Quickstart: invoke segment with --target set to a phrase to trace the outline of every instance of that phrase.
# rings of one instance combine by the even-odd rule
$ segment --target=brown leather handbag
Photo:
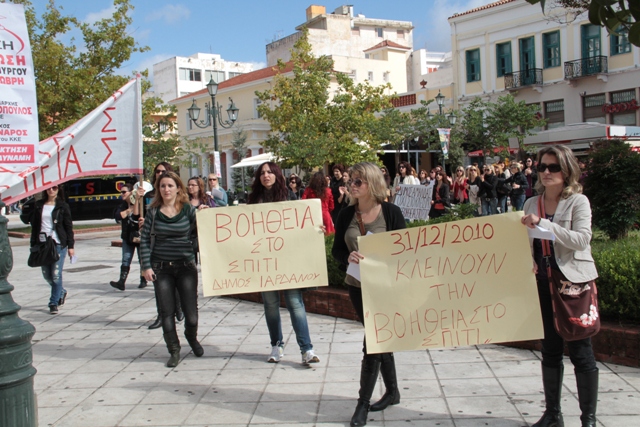
[[[576,341],[596,335],[600,329],[600,319],[598,306],[597,291],[595,280],[582,283],[571,283],[560,270],[552,269],[550,262],[551,252],[549,240],[542,240],[543,254],[546,264],[554,315],[554,322],[555,328],[559,335],[567,341]],[[538,198],[538,211],[541,218],[545,218],[543,195]]]

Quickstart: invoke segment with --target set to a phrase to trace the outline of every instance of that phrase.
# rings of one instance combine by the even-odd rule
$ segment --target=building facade
[[[219,54],[197,53],[188,57],[173,57],[153,65],[154,95],[162,99],[165,103],[177,98],[203,89],[212,77],[218,83],[245,73],[254,71],[254,63],[249,63],[223,60]]]
[[[494,102],[499,95],[512,94],[516,100],[536,105],[547,123],[536,135],[525,139],[525,144],[569,143],[577,150],[588,148],[588,141],[594,139],[594,134],[604,138],[610,125],[634,127],[640,125],[640,111],[638,107],[640,96],[640,49],[630,44],[625,33],[609,35],[606,30],[589,22],[587,14],[573,15],[569,11],[559,8],[548,9],[544,15],[538,5],[532,5],[524,0],[502,0],[450,17],[449,21],[451,28],[454,82],[457,108],[462,108],[477,96]]]

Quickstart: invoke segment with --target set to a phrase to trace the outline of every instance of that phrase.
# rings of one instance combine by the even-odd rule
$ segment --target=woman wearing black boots
[[[197,339],[198,321],[197,296],[198,276],[192,241],[196,223],[196,210],[189,202],[187,191],[177,174],[167,171],[157,181],[156,192],[141,233],[141,252],[142,268],[146,279],[154,282],[154,287],[162,321],[163,336],[170,354],[166,367],[176,367],[180,359],[180,344],[176,330],[175,313],[175,295],[177,290],[180,297],[185,318],[185,336],[196,357],[201,357],[204,351]]]
[[[532,229],[537,225],[554,232],[555,240],[551,245],[551,256],[544,258],[541,240],[530,238],[544,329],[544,337],[542,341],[542,375],[546,407],[543,417],[532,427],[563,427],[564,423],[560,405],[563,376],[563,354],[565,342],[555,329],[550,286],[547,274],[547,261],[552,269],[560,270],[569,282],[580,284],[596,279],[598,275],[591,253],[591,210],[588,198],[581,193],[582,187],[578,181],[581,173],[577,160],[569,148],[562,146],[550,146],[539,151],[537,164],[538,180],[535,189],[539,195],[525,201],[522,223]],[[582,427],[595,427],[598,390],[598,372],[590,338],[567,342],[570,359],[574,367],[577,385]],[[539,197],[543,200],[544,215],[539,216],[538,203]]]
[[[399,207],[384,201],[387,197],[387,188],[384,177],[378,166],[372,163],[359,163],[352,167],[349,185],[351,198],[350,205],[341,211],[335,225],[336,230],[332,254],[337,261],[346,266],[350,263],[359,263],[364,257],[358,252],[357,237],[369,233],[376,233],[406,228],[406,223]],[[368,411],[382,411],[390,405],[398,404],[400,400],[393,353],[367,354],[365,339],[363,350],[363,357],[361,367],[360,387],[358,402],[350,424],[353,427],[366,425]],[[361,286],[361,282],[348,274],[345,279],[351,300],[362,324],[364,320]],[[381,373],[386,389],[382,399],[370,406],[370,400],[377,381],[379,372]]]

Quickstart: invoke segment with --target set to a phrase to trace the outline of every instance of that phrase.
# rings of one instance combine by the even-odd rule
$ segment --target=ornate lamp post
[[[214,143],[214,152],[218,153],[218,143],[217,128],[218,124],[224,128],[229,128],[233,126],[238,117],[239,110],[230,97],[230,104],[227,110],[228,120],[223,121],[221,113],[222,109],[219,103],[216,103],[216,96],[218,89],[218,84],[211,78],[209,83],[206,86],[211,99],[211,103],[205,103],[206,119],[198,121],[200,110],[194,98],[192,105],[188,110],[189,117],[196,126],[203,129],[208,127],[211,123],[213,125]],[[220,173],[214,161],[214,168],[216,175],[220,176]]]
[[[0,403],[0,426],[9,426],[34,427],[38,425],[36,400],[34,391],[33,382],[36,370],[32,365],[32,356],[31,341],[36,329],[30,323],[19,318],[18,313],[21,307],[12,300],[11,291],[15,288],[6,280],[13,266],[12,252],[7,233],[7,219],[0,214]],[[5,206],[1,201],[0,209]]]
[[[439,92],[435,99],[439,108],[439,114],[442,115],[443,115],[443,108],[445,97],[445,96],[441,94],[440,89]]]

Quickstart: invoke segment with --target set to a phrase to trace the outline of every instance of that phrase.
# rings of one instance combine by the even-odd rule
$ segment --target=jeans
[[[51,287],[51,292],[49,306],[58,306],[59,302],[63,293],[66,293],[63,287],[62,272],[67,252],[67,247],[62,248],[56,244],[57,252],[59,256],[59,260],[52,264],[40,267],[44,278]]]
[[[522,211],[525,200],[525,193],[517,195],[512,195],[511,198],[511,204],[514,208],[515,206],[516,211]]]
[[[542,341],[542,364],[547,367],[556,368],[562,365],[565,340],[556,332],[553,317],[554,315],[552,305],[549,284],[548,280],[537,280],[538,288],[538,293],[540,301],[544,332],[544,337]],[[566,342],[569,352],[569,356],[576,373],[590,372],[596,369],[596,363],[591,343],[591,337],[586,339]]]
[[[139,246],[135,245],[129,245],[123,238],[122,243],[122,267],[130,267],[133,257],[134,252],[135,252],[137,248],[138,262],[140,262],[140,250]]]
[[[152,268],[156,276],[154,283],[155,294],[159,309],[162,322],[163,333],[166,334],[175,332],[175,295],[177,290],[182,305],[182,309],[185,317],[185,327],[192,328],[197,328],[198,324],[197,292],[198,280],[197,268],[195,262],[184,261],[186,262],[180,262],[175,265],[167,265],[167,262],[152,262]]]
[[[299,289],[288,289],[283,291],[287,308],[290,314],[292,325],[296,335],[296,339],[302,354],[313,348],[310,337],[305,308],[302,296],[302,291]],[[282,346],[283,340],[282,327],[280,313],[280,295],[279,291],[268,291],[261,294],[263,300],[265,315],[271,342],[271,346]]]
[[[498,201],[497,203],[500,208],[500,213],[506,213],[507,205],[507,197],[506,195],[502,195],[498,197]]]
[[[487,216],[497,214],[497,200],[496,198],[486,199],[488,198],[483,198],[481,199],[482,203],[482,216]]]

